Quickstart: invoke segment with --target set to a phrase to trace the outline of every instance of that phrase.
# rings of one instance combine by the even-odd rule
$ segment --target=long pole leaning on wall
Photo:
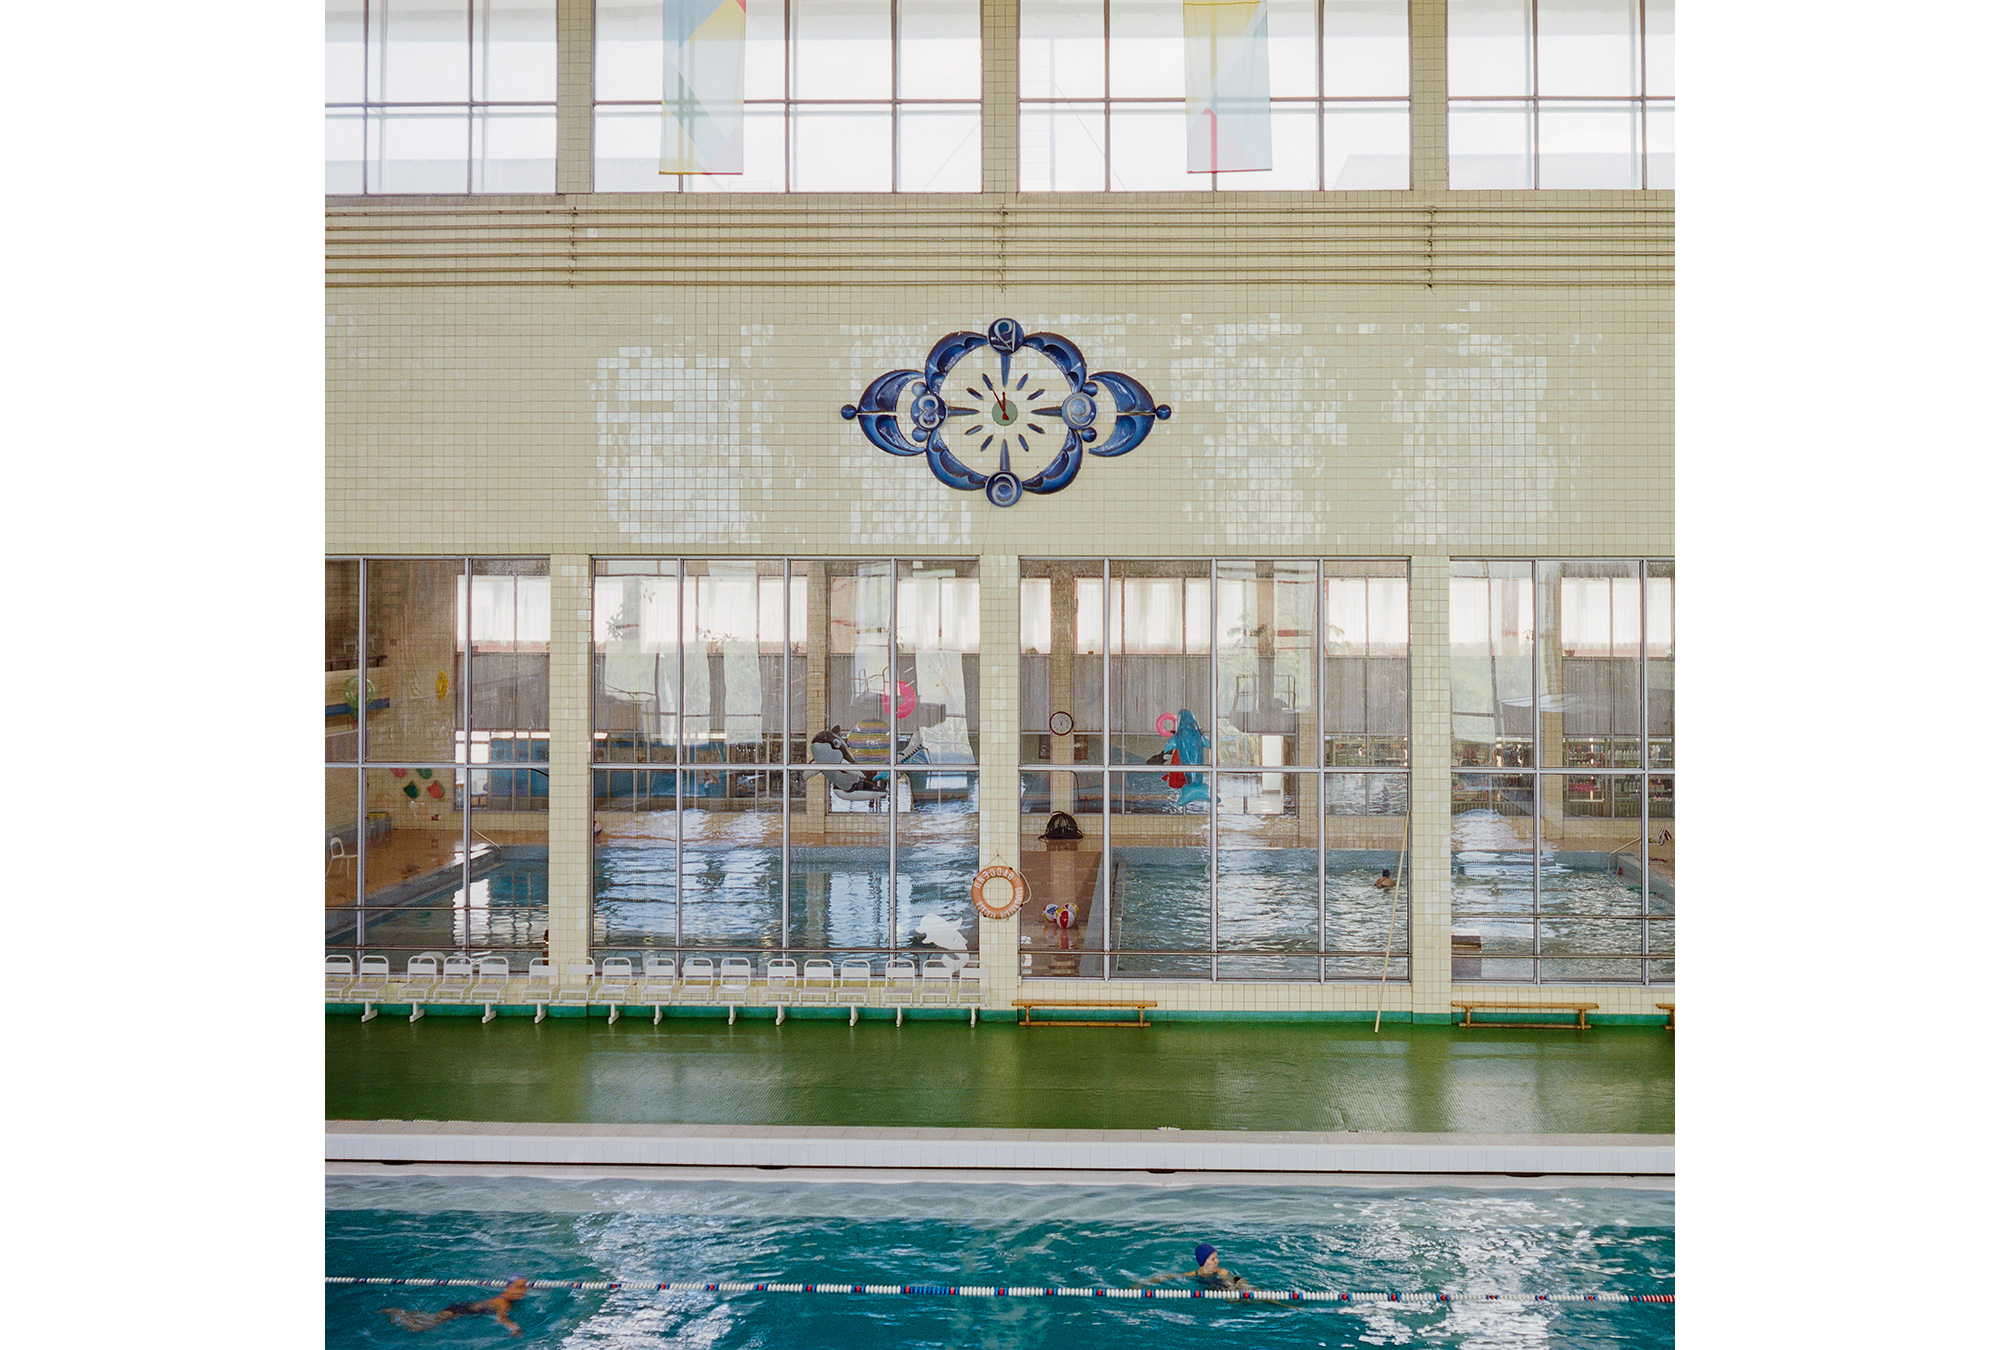
[[[1398,906],[1406,902],[1404,887],[1405,863],[1409,853],[1411,838],[1411,815],[1406,791],[1405,810],[1405,831],[1402,838],[1397,867],[1396,885],[1388,891],[1388,933],[1386,938],[1378,994],[1378,1007],[1373,1030],[1378,1034],[1386,998],[1386,979],[1393,944],[1394,920]]]

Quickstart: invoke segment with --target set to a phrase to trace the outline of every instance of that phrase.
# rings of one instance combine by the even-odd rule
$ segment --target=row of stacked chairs
[[[838,964],[820,957],[799,963],[787,957],[768,960],[761,978],[747,957],[688,957],[678,963],[671,955],[647,954],[636,973],[629,957],[565,962],[559,975],[553,961],[538,956],[529,962],[525,994],[509,998],[513,972],[506,957],[424,954],[410,957],[398,978],[385,955],[335,956],[325,957],[326,1002],[362,1004],[364,1023],[380,1014],[376,1004],[409,1005],[411,1022],[421,1019],[426,1004],[483,1004],[482,1023],[496,1017],[495,1005],[509,1002],[534,1004],[536,1023],[545,1019],[549,1007],[606,1007],[614,1024],[627,1006],[652,1006],[656,1026],[668,1006],[722,1006],[733,1025],[738,1007],[774,1007],[780,1025],[788,1007],[848,1007],[852,1026],[864,1005],[895,1009],[897,1025],[910,1007],[962,1007],[976,1026],[982,988],[980,966],[946,959],[890,958],[879,979],[870,960],[852,957]]]

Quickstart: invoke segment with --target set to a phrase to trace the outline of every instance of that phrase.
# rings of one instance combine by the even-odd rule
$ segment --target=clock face
[[[1054,493],[1074,479],[1086,453],[1110,458],[1135,448],[1156,423],[1173,415],[1168,405],[1156,405],[1138,381],[1117,372],[1090,373],[1079,349],[1054,333],[1027,333],[1017,321],[1003,317],[983,333],[958,332],[937,342],[920,370],[891,371],[872,382],[858,403],[841,408],[842,417],[858,420],[865,436],[879,448],[897,455],[924,455],[938,480],[960,489],[981,489],[996,506],[1011,506],[1025,493]]]
[[[1065,711],[1056,711],[1049,720],[1049,728],[1054,735],[1068,735],[1073,728],[1073,718]]]

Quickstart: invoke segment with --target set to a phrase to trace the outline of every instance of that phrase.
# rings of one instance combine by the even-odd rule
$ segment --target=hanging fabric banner
[[[1190,173],[1270,170],[1272,166],[1267,0],[1183,0],[1184,52],[1186,72],[1187,168]]]
[[[745,0],[663,0],[665,67],[660,174],[739,174],[743,172],[746,21]]]

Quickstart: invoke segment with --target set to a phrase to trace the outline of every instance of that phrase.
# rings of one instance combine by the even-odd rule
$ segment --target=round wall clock
[[[1051,732],[1059,736],[1066,736],[1072,731],[1074,724],[1073,719],[1067,711],[1057,711],[1051,715],[1048,725]]]

